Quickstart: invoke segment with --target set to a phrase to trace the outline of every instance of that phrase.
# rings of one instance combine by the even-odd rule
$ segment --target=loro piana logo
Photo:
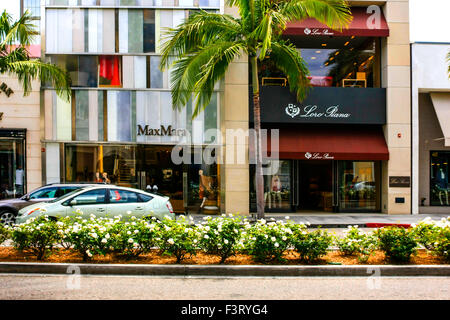
[[[311,34],[311,29],[307,28],[305,28],[304,31],[305,34],[307,35]]]

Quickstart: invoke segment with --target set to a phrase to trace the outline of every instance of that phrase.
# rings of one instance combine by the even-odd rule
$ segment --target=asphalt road
[[[381,299],[404,300],[450,300],[450,277],[407,277],[393,278],[389,277],[345,278],[330,277],[286,278],[206,278],[123,276],[81,276],[73,275],[69,276],[49,275],[22,275],[0,274],[0,300],[21,299],[31,300],[36,299],[105,300],[114,299],[125,300],[154,299],[175,300],[183,299],[194,300],[198,299],[205,300],[265,300],[269,299],[280,300],[320,300],[324,299],[343,300],[347,299],[358,300],[376,300]]]

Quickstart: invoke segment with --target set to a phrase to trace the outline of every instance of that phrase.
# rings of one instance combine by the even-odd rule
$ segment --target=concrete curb
[[[127,264],[81,264],[59,263],[35,263],[13,262],[0,262],[0,273],[21,274],[48,274],[71,275],[75,274],[86,275],[134,275],[157,276],[233,276],[292,277],[325,277],[329,276],[352,277],[387,276],[437,276],[450,277],[450,265],[355,265],[297,266],[264,266],[244,265],[240,266],[232,265],[161,265]]]

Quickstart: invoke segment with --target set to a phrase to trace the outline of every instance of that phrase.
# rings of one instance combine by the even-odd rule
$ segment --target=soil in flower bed
[[[161,255],[158,249],[146,254],[144,254],[135,259],[128,260],[111,254],[104,256],[96,256],[88,263],[98,263],[119,264],[123,263],[144,264],[176,264],[176,258],[172,256]],[[360,263],[356,256],[344,256],[336,251],[331,251],[311,265],[323,265],[332,264],[353,265],[361,264],[370,265],[376,265],[395,264],[385,258],[385,254],[378,250],[375,255],[371,256],[366,263]],[[0,262],[39,262],[36,257],[27,253],[19,251],[11,247],[0,247]],[[78,253],[72,250],[60,248],[56,250],[42,262],[65,263],[83,263],[82,258]],[[439,258],[428,253],[424,250],[419,250],[416,256],[412,256],[408,264],[415,265],[428,265],[447,264],[449,263]],[[206,254],[202,252],[198,252],[196,256],[193,256],[182,261],[182,264],[205,265],[210,265],[219,264],[220,260],[218,256]],[[263,263],[255,262],[250,255],[239,254],[238,255],[228,258],[224,264],[227,265],[263,265]],[[306,263],[299,260],[298,254],[293,251],[289,251],[285,255],[286,262],[278,262],[266,263],[266,265],[305,265]]]

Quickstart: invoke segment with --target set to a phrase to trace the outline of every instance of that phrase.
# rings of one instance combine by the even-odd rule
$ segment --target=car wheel
[[[11,211],[4,211],[0,213],[0,223],[6,225],[11,225],[15,223],[16,219],[16,215]]]

